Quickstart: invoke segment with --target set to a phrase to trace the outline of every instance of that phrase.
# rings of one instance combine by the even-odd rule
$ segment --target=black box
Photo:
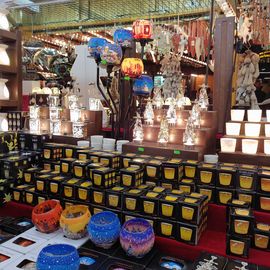
[[[23,179],[24,183],[29,184],[34,184],[36,173],[41,169],[37,168],[33,167],[34,168],[29,168],[24,170],[23,173]]]
[[[58,175],[48,179],[47,181],[48,189],[48,194],[56,196],[60,196],[61,192],[61,186],[63,182],[67,180],[67,177]]]
[[[143,183],[143,179],[144,169],[139,168],[135,167],[127,167],[129,168],[122,169],[120,170],[121,184],[122,186],[129,187],[135,187],[140,185]]]
[[[182,160],[180,159],[170,159],[167,161],[162,162],[162,168],[161,166],[162,172],[162,178],[163,180],[174,181],[179,182],[183,175],[183,169]]]
[[[256,248],[268,251],[270,250],[270,225],[261,223],[257,223],[254,229],[253,246],[255,248]]]
[[[194,160],[185,160],[187,161],[183,161],[183,173],[184,171],[183,177],[185,178],[189,178],[194,179],[197,175],[197,171],[199,163],[198,161]]]
[[[236,199],[232,199],[227,202],[226,213],[226,221],[229,222],[230,218],[230,212],[231,208],[237,208],[246,209],[250,210],[250,203]],[[228,225],[230,224],[226,224]]]
[[[75,185],[76,195],[76,200],[87,202],[90,202],[91,198],[91,188],[93,185],[91,181],[86,180],[82,180],[80,183],[79,181],[77,185]]]
[[[122,209],[122,203],[123,191],[124,193],[127,189],[128,188],[117,186],[106,190],[106,205],[108,208],[117,209]]]
[[[257,192],[262,193],[266,193],[270,194],[270,171],[266,170],[260,170],[258,174],[257,191]]]
[[[99,163],[100,156],[101,156],[103,152],[101,151],[89,151],[89,160],[90,160],[94,163]]]
[[[257,265],[251,264],[246,262],[233,260],[228,260],[225,270],[245,269],[252,270],[258,270]]]
[[[93,179],[92,171],[95,169],[101,168],[104,167],[101,163],[92,163],[88,164],[86,171],[86,179],[88,179],[92,181]]]
[[[150,181],[158,181],[161,177],[161,169],[162,161],[154,159],[152,159],[148,161],[145,167],[145,174],[144,176],[145,180]]]
[[[159,215],[161,218],[165,218],[178,219],[179,217],[179,202],[182,197],[182,196],[173,195],[169,194],[165,194],[167,195],[163,195],[159,200]]]
[[[32,187],[32,188],[25,190],[25,199],[24,203],[29,204],[27,205],[31,205],[33,206],[37,204],[37,193],[35,191],[35,187]]]
[[[134,167],[136,168],[145,169],[145,166],[148,161],[148,159],[140,158],[137,157],[129,161],[129,167]]]
[[[235,191],[236,190],[232,189],[216,188],[216,200],[217,204],[226,205],[227,205],[228,201],[233,199],[235,195]]]
[[[208,185],[215,186],[216,184],[216,164],[204,163],[203,162],[198,165],[198,175],[197,180],[198,178],[198,184],[203,185]]]
[[[48,142],[50,138],[48,134],[38,135],[32,134],[28,134],[26,138],[27,138],[26,146],[28,146],[29,150],[35,151],[39,151],[43,150],[43,147],[46,142]]]
[[[116,174],[115,169],[113,169],[105,167],[100,167],[102,168],[93,169],[92,172],[92,177],[93,185],[96,187],[108,188],[113,187],[116,183]]]
[[[236,188],[238,189],[242,189],[246,190],[255,191],[256,190],[257,174],[256,166],[248,165],[241,165],[241,167],[239,167],[236,178]]]
[[[256,209],[261,211],[270,212],[270,193],[268,194],[257,193],[256,196],[257,200],[256,198]]]
[[[62,154],[63,158],[75,158],[76,156],[75,157],[76,151],[76,146],[72,145],[63,145],[62,150],[63,148],[63,152]]]
[[[251,208],[255,209],[256,205],[256,192],[249,191],[243,190],[236,190],[236,195],[235,195],[237,199],[240,199],[238,200],[243,201],[249,203]]]
[[[197,185],[197,192],[203,195],[206,195],[208,198],[208,202],[211,203],[215,203],[216,201],[216,188],[214,186],[202,185]]]
[[[184,178],[186,179],[182,179],[179,184],[179,190],[180,190],[186,193],[190,193],[195,192],[196,187],[195,185],[195,181],[194,179],[190,179]]]
[[[105,193],[105,189],[95,188],[97,187],[92,187],[91,190],[92,196],[91,194],[92,199],[92,203],[96,205],[100,205],[105,206],[106,198]]]
[[[25,200],[25,191],[29,189],[33,188],[33,186],[27,185],[18,185],[20,186],[13,187],[11,188],[12,192],[12,195],[13,201],[23,203]]]
[[[27,136],[29,136],[29,134],[25,134],[25,133],[18,132],[18,149],[21,150],[28,150],[30,147],[29,143],[29,139],[27,139]]]
[[[80,247],[80,249],[88,250],[92,251],[93,250],[98,253],[106,256],[113,257],[116,252],[118,249],[120,245],[120,243],[119,242],[115,243],[112,247],[108,249],[104,249],[100,247],[98,247],[90,240],[87,241],[87,242]]]
[[[28,230],[34,226],[31,220],[27,218],[21,217],[23,218],[18,218],[12,219],[7,222],[4,222],[2,225],[0,221],[0,227],[3,231],[16,235],[18,235]]]
[[[121,154],[120,157],[120,167],[123,168],[128,168],[129,166],[129,161],[130,161],[136,157],[136,154],[132,153],[128,153],[124,154]]]
[[[78,149],[77,148],[75,157],[79,160],[89,160],[90,158],[90,154],[92,151],[88,148],[86,149]]]
[[[179,187],[178,182],[174,181],[164,180],[160,181],[157,184],[162,187],[166,189],[167,190],[178,189]]]
[[[120,168],[120,156],[119,154],[111,153],[107,153],[105,152],[101,154],[99,158],[99,163],[100,163],[104,166],[119,170],[118,169]]]
[[[250,241],[250,237],[237,236],[233,235],[227,234],[226,239],[226,253],[227,255],[243,257],[244,258],[248,258],[249,256]]]
[[[98,269],[101,270],[110,270],[115,269],[132,270],[141,270],[143,269],[142,265],[132,263],[128,261],[120,260],[116,258],[110,258]]]
[[[169,219],[161,219],[161,218],[157,220],[157,230],[156,234],[159,236],[168,238],[172,239],[176,239],[177,231],[177,222]]]
[[[70,175],[72,174],[73,170],[72,171],[73,167],[73,162],[77,160],[73,158],[63,158],[61,159],[60,160],[60,170],[61,174]]]
[[[159,214],[159,199],[160,199],[162,195],[158,193],[152,191],[148,191],[145,195],[141,196],[142,210],[141,214],[142,213],[144,215],[158,216]]]
[[[237,168],[232,166],[231,167],[227,166],[224,166],[220,165],[219,167],[218,165],[217,171],[216,186],[222,188],[235,188],[236,180]]]
[[[48,195],[46,194],[42,194],[36,193],[37,203],[38,204],[39,204],[47,200],[48,200]]]
[[[205,252],[200,255],[200,256],[193,264],[191,268],[191,270],[197,270],[199,266],[204,267],[206,268],[203,269],[208,269],[206,266],[206,263],[210,264],[213,269],[220,270],[224,270],[225,267],[228,259],[219,255],[211,254]]]
[[[142,208],[142,201],[141,196],[143,196],[146,192],[145,190],[135,189],[136,188],[125,191],[123,194],[123,211],[141,212]]]
[[[81,181],[82,182],[84,181],[80,179],[73,178],[71,179],[65,180],[62,182],[61,183],[61,193],[63,198],[70,199],[76,199],[76,189],[78,185],[80,185]]]
[[[73,169],[72,168],[73,174],[73,176],[77,178],[86,178],[87,166],[92,162],[89,160],[77,160],[72,163]]]
[[[62,151],[63,153],[62,145],[54,143],[45,143],[43,147],[43,156],[45,160],[60,160],[62,157]]]

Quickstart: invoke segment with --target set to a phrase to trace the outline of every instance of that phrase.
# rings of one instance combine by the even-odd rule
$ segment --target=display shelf
[[[17,101],[15,100],[0,100],[0,107],[17,107]]]
[[[227,207],[213,204],[209,204],[208,217],[208,225],[207,229],[203,234],[197,246],[190,245],[170,239],[160,237],[156,237],[156,241],[158,249],[171,256],[176,256],[188,260],[194,260],[204,251],[223,256],[226,256],[226,208]],[[31,218],[32,208],[34,207],[14,202],[9,202],[0,209],[0,216],[26,217]],[[251,248],[250,251],[249,258],[245,259],[238,257],[227,256],[233,259],[241,260],[267,267],[270,267],[269,252],[265,252],[260,250]],[[265,213],[257,211],[253,211],[257,222],[262,222],[269,223],[270,217],[270,213]]]
[[[12,66],[0,65],[0,72],[5,73],[16,75],[17,71],[16,67]]]
[[[258,153],[253,155],[249,154],[245,154],[240,151],[237,151],[233,153],[220,152],[219,155],[219,161],[221,162],[238,163],[240,162],[244,164],[256,165],[269,166],[270,162],[270,155],[267,155],[263,153]]]
[[[17,36],[15,32],[5,31],[7,30],[0,29],[0,41],[6,43],[6,42],[15,41],[17,40]]]

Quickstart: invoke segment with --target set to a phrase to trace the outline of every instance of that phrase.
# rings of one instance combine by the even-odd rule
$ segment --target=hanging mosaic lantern
[[[101,63],[104,64],[110,64],[117,65],[121,63],[122,55],[122,50],[120,46],[116,44],[107,43],[106,45],[102,47],[101,54],[100,54],[102,61]]]
[[[104,47],[107,43],[106,39],[102,38],[94,37],[90,39],[88,43],[88,50],[91,57],[98,58],[100,55],[102,47]]]
[[[133,31],[134,39],[152,39],[153,31],[153,25],[151,21],[149,20],[137,20],[133,22]]]
[[[141,76],[142,73],[144,69],[144,66],[142,60],[138,58],[125,58],[122,63],[121,68],[123,75],[131,78],[135,78]]]
[[[132,31],[125,29],[116,29],[113,36],[114,42],[122,47],[131,47],[133,38],[133,34]]]
[[[142,75],[142,76],[134,80],[133,89],[135,95],[147,95],[151,94],[151,92],[154,86],[152,77],[146,75]]]

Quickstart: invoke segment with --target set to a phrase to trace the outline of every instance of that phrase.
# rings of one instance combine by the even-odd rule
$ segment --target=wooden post
[[[234,44],[235,17],[226,17],[216,18],[214,37],[215,42],[214,49],[215,68],[214,71],[214,81],[213,104],[214,110],[218,111],[218,132],[223,133],[225,128],[225,123],[229,114],[231,103],[232,77],[234,68],[233,66]]]

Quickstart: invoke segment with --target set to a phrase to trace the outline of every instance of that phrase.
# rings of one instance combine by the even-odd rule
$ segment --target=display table
[[[220,255],[225,256],[226,252],[226,207],[209,203],[208,220],[208,228],[203,234],[197,246],[188,245],[174,240],[158,237],[156,240],[159,249],[165,253],[170,255],[180,257],[187,260],[194,260],[203,251]],[[26,217],[31,218],[31,214],[33,207],[26,205],[13,202],[9,202],[0,209],[0,216]],[[260,265],[270,267],[270,261],[269,257],[270,253],[251,248],[248,262]],[[270,213],[266,213],[255,211],[254,212],[257,222],[261,222],[270,223]],[[245,259],[230,256],[230,258],[245,260]]]

